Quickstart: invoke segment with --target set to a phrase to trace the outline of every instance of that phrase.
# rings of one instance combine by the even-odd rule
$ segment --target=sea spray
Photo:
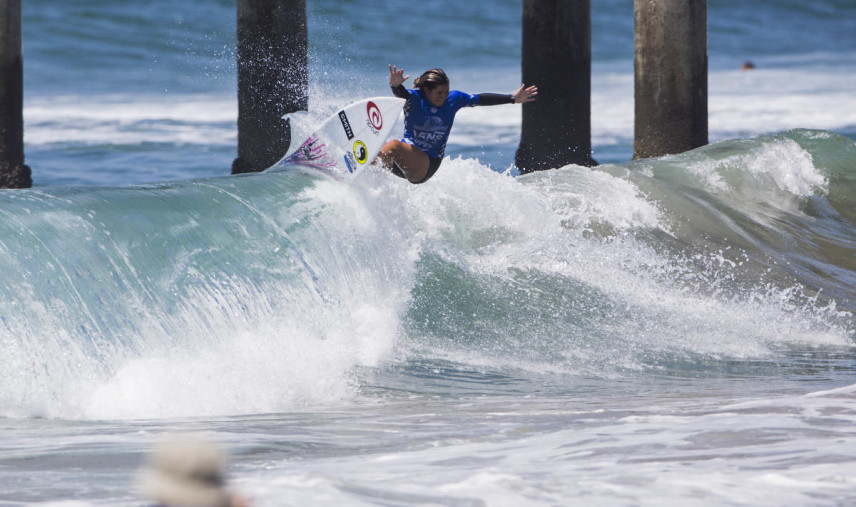
[[[373,365],[386,354],[395,336],[395,316],[407,301],[408,272],[405,230],[393,229],[378,210],[365,211],[373,203],[342,183],[298,171],[291,174],[269,174],[191,181],[159,186],[88,190],[55,188],[5,196],[3,250],[11,269],[4,271],[2,307],[4,351],[3,412],[59,417],[165,417],[195,414],[223,414],[281,410],[347,397],[351,384],[348,372],[357,364]]]

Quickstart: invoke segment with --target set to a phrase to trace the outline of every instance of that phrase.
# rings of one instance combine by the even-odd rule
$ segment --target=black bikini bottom
[[[421,181],[411,182],[415,184],[420,184],[425,182],[429,180],[437,171],[442,162],[442,158],[433,158],[429,157],[429,166],[428,171],[425,177]],[[402,178],[406,178],[405,174],[395,162],[393,162],[392,171],[391,169],[392,174]]]

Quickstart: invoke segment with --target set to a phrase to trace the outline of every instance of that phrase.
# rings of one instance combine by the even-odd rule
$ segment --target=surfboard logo
[[[352,128],[346,114],[343,110],[338,113],[339,118],[348,140],[353,139],[354,135]]]
[[[346,152],[344,158],[345,163],[348,171],[349,173],[353,173],[356,167],[355,163],[353,163],[354,161],[354,156],[350,153]]]
[[[367,103],[367,108],[368,124],[372,128],[373,132],[376,136],[383,126],[383,118],[380,109],[372,100]]]
[[[368,159],[368,151],[366,146],[364,142],[358,139],[353,146],[353,152],[356,159],[359,164],[365,164]]]

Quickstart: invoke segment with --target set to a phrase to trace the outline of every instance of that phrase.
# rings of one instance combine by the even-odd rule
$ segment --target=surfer
[[[390,64],[389,69],[389,84],[395,96],[406,100],[404,107],[405,121],[403,138],[399,140],[390,140],[381,148],[379,156],[385,166],[389,167],[394,174],[416,184],[425,182],[435,174],[441,163],[455,114],[463,107],[484,106],[531,102],[537,95],[537,87],[522,85],[512,94],[483,93],[472,95],[455,90],[450,91],[448,78],[442,69],[429,69],[414,81],[414,89],[405,89],[404,84],[410,76],[404,76],[404,70]]]

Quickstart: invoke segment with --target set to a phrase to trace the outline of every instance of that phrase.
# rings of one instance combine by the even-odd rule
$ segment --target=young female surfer
[[[405,117],[404,138],[400,140],[389,140],[381,149],[379,156],[383,162],[394,174],[416,184],[425,182],[434,175],[441,163],[455,114],[462,107],[482,106],[531,102],[537,95],[537,87],[522,85],[512,94],[483,93],[472,95],[455,90],[450,91],[448,78],[442,69],[430,69],[414,80],[414,89],[407,90],[403,85],[410,76],[404,76],[404,70],[389,65],[389,83],[395,96],[405,99],[404,111]]]

